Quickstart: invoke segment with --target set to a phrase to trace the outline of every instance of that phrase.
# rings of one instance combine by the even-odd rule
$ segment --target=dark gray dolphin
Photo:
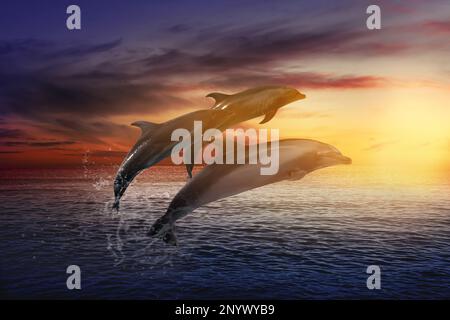
[[[298,180],[302,178],[308,173],[321,168],[342,164],[351,164],[351,159],[342,155],[335,147],[315,140],[298,139],[281,140],[278,147],[279,155],[279,172],[274,175],[260,175],[261,164],[242,164],[238,165],[214,164],[207,166],[186,184],[176,195],[171,202],[165,215],[158,219],[150,229],[149,235],[161,237],[166,243],[177,244],[174,228],[175,222],[202,205],[249,190],[284,180]],[[264,145],[258,146],[265,149]]]
[[[131,181],[143,170],[157,163],[170,155],[174,146],[180,142],[171,140],[171,135],[174,130],[182,128],[186,129],[192,133],[194,130],[194,121],[202,121],[203,131],[212,128],[220,128],[228,123],[232,114],[224,110],[201,110],[189,113],[160,124],[143,121],[138,121],[131,124],[140,128],[142,132],[140,137],[124,159],[118,170],[114,183],[115,202],[113,208],[118,209],[121,198]]]
[[[195,111],[160,124],[143,121],[136,121],[131,125],[141,127],[142,133],[140,137],[124,159],[118,170],[114,183],[115,200],[113,208],[118,209],[121,197],[134,178],[143,170],[152,166],[170,155],[172,150],[179,142],[171,140],[171,135],[174,130],[184,128],[192,132],[195,121],[202,121],[203,129],[215,128],[222,131],[241,122],[265,115],[264,123],[270,120],[279,108],[292,102],[306,98],[303,94],[295,89],[287,87],[267,86],[250,89],[233,95],[227,95],[219,93],[212,93],[208,95],[217,101],[212,109]],[[188,174],[191,178],[193,165],[187,165]]]

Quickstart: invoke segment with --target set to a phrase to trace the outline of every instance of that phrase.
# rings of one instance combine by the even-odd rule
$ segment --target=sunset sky
[[[282,109],[273,120],[263,126],[257,125],[259,118],[247,125],[263,128],[279,128],[281,137],[312,138],[335,145],[357,165],[420,167],[450,170],[450,1],[261,1],[174,1],[18,1],[2,3],[0,10],[0,168],[11,168],[80,166],[86,152],[93,161],[103,164],[118,164],[139,135],[139,130],[128,124],[137,120],[162,122],[187,112],[210,107],[213,102],[204,96],[213,91],[232,93],[255,86],[269,84],[294,86],[308,98]],[[82,12],[82,31],[69,31],[66,27],[66,6],[78,3]],[[382,30],[367,30],[365,10],[369,4],[381,5]]]

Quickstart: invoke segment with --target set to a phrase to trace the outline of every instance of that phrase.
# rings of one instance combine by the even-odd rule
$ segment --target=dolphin
[[[170,155],[172,150],[179,142],[171,140],[171,135],[174,130],[181,128],[188,129],[192,134],[195,121],[202,121],[203,129],[215,128],[222,131],[239,123],[257,117],[266,115],[262,123],[269,121],[273,117],[277,110],[285,105],[298,100],[304,99],[305,95],[293,88],[281,86],[267,86],[250,89],[233,95],[219,93],[211,93],[206,96],[215,98],[215,105],[210,109],[200,110],[188,113],[163,123],[155,123],[144,121],[138,121],[131,124],[140,128],[142,132],[140,137],[121,163],[114,181],[114,191],[115,199],[113,207],[118,210],[121,198],[129,185],[141,171],[154,165]],[[192,177],[193,164],[186,165],[189,177]]]
[[[131,124],[141,129],[141,135],[124,159],[117,172],[114,182],[114,187],[115,201],[112,208],[119,209],[120,199],[126,190],[128,186],[141,171],[154,165],[170,155],[174,146],[180,142],[171,140],[171,135],[173,131],[180,128],[184,128],[188,130],[192,133],[194,130],[194,121],[202,121],[203,129],[222,127],[230,118],[232,114],[230,112],[222,110],[210,110],[206,109],[192,112],[160,124],[144,121],[138,121]]]
[[[351,159],[341,154],[339,150],[332,146],[318,141],[305,139],[290,139],[279,141],[278,151],[279,155],[279,171],[273,175],[260,175],[261,164],[212,164],[207,166],[186,184],[175,196],[171,202],[165,214],[156,221],[150,229],[148,235],[160,237],[167,243],[176,245],[177,241],[174,229],[175,222],[201,206],[211,202],[247,191],[255,188],[285,180],[299,180],[309,173],[322,168],[342,164],[351,164]],[[258,148],[267,148],[267,144],[259,144]]]
[[[216,92],[211,93],[206,96],[214,99],[215,103],[212,109],[225,110],[230,111],[234,113],[234,119],[237,123],[249,120],[260,116],[265,115],[264,119],[259,123],[262,124],[268,122],[274,117],[278,109],[292,102],[306,98],[306,96],[295,89],[289,87],[277,86],[261,86],[245,90],[232,95]]]

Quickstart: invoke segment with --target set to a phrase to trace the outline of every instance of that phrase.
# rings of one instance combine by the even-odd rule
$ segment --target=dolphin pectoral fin
[[[266,113],[264,119],[258,124],[263,124],[271,120],[275,115],[277,111],[277,109],[273,109]]]
[[[214,92],[207,95],[206,96],[206,97],[210,97],[214,99],[215,100],[215,104],[214,105],[211,109],[216,109],[221,103],[224,100],[230,95],[226,94],[225,94],[217,92]]]
[[[186,164],[186,168],[189,178],[192,179],[192,173],[194,166],[194,164]]]
[[[159,126],[159,124],[145,121],[136,121],[131,124],[132,126],[139,127],[141,130],[143,135],[150,131]]]
[[[289,172],[289,179],[290,181],[294,181],[302,179],[307,173],[307,171],[301,170],[294,170]]]

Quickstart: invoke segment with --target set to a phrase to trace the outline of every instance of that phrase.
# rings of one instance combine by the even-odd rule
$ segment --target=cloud
[[[85,154],[89,157],[113,158],[123,158],[127,155],[127,151],[122,151],[102,150],[93,150],[95,151],[83,152],[76,153],[72,152],[70,153],[66,153],[63,155],[70,156],[79,157]]]
[[[80,43],[61,43],[37,39],[25,39],[0,41],[0,105],[3,121],[12,118],[25,120],[41,131],[54,136],[55,140],[106,145],[109,138],[119,142],[117,148],[136,137],[136,132],[126,124],[114,123],[113,117],[147,114],[151,116],[169,111],[200,107],[192,97],[194,93],[216,91],[235,92],[252,86],[272,84],[287,85],[302,89],[314,90],[333,89],[364,89],[384,86],[390,80],[378,75],[341,74],[319,71],[304,71],[303,67],[312,59],[325,59],[337,57],[360,58],[376,55],[391,55],[410,50],[409,42],[385,40],[375,33],[341,24],[313,28],[293,26],[286,23],[274,23],[269,21],[263,24],[198,30],[186,24],[174,24],[165,31],[169,34],[176,34],[176,40],[165,48],[156,46],[149,49],[146,44],[136,45],[130,50],[120,38],[96,44]],[[5,137],[19,139],[22,132],[9,129],[1,132]],[[290,64],[296,68],[286,68]]]
[[[279,118],[299,119],[316,118],[326,118],[330,117],[330,115],[322,112],[300,111],[291,111],[289,112],[281,112],[276,116]]]
[[[391,55],[408,49],[409,45],[404,43],[385,41],[370,35],[365,31],[351,31],[346,27],[340,25],[322,29],[303,31],[292,30],[286,27],[282,28],[266,27],[266,29],[254,28],[238,28],[231,31],[214,30],[209,33],[196,35],[186,41],[203,44],[204,48],[198,52],[194,53],[177,48],[164,49],[160,52],[152,54],[141,61],[148,71],[158,75],[178,73],[190,73],[201,74],[206,72],[223,73],[240,71],[243,75],[250,70],[271,68],[287,61],[311,58],[335,56],[365,57],[372,55]]]
[[[0,53],[9,56],[0,66],[0,102],[4,113],[45,122],[47,118],[66,117],[104,117],[135,114],[165,112],[169,108],[174,109],[193,108],[193,103],[185,94],[200,88],[222,87],[233,88],[263,84],[284,84],[313,89],[378,87],[383,84],[383,78],[370,75],[341,75],[316,72],[280,72],[279,66],[287,61],[298,61],[309,58],[325,57],[333,55],[366,56],[370,54],[391,54],[405,49],[408,45],[401,43],[392,44],[374,40],[367,32],[352,31],[344,25],[329,26],[321,29],[307,30],[269,24],[229,29],[212,29],[205,33],[192,30],[189,26],[179,24],[171,27],[169,32],[182,32],[186,34],[179,44],[171,48],[153,48],[149,51],[136,48],[132,54],[124,48],[120,39],[93,45],[84,44],[68,45],[33,39],[0,42]],[[198,50],[189,52],[183,45],[183,41],[199,43]]]
[[[119,47],[122,41],[121,39],[117,39],[112,41],[93,45],[83,44],[78,44],[74,46],[70,46],[57,50],[53,52],[50,52],[46,55],[50,58],[69,58],[73,56],[78,58],[87,55],[106,52],[118,47]]]
[[[0,40],[0,56],[12,55],[23,54],[35,54],[43,50],[47,50],[51,44],[49,41],[38,39],[15,39],[13,40]]]
[[[436,21],[430,20],[422,23],[422,29],[429,32],[443,34],[447,35],[450,34],[450,20],[442,21]]]
[[[95,150],[97,151],[90,152],[89,155],[95,157],[116,157],[123,158],[126,156],[127,152],[123,151],[113,151]]]
[[[283,73],[273,74],[268,73],[264,74],[250,72],[246,75],[233,74],[226,78],[218,78],[210,79],[209,83],[217,87],[230,88],[245,87],[253,85],[261,85],[274,84],[291,86],[302,89],[349,89],[372,88],[380,87],[385,85],[389,80],[382,77],[372,76],[366,76],[346,75],[338,76],[330,74],[311,72]]]
[[[34,128],[40,131],[46,132],[54,136],[65,137],[75,140],[79,143],[106,145],[110,145],[107,141],[109,138],[115,140],[115,144],[124,144],[128,145],[130,141],[136,139],[139,130],[127,124],[118,124],[108,120],[95,118],[91,119],[74,118],[66,117],[59,117],[52,119],[48,119],[44,122],[41,121],[34,124]]]
[[[18,80],[17,76],[1,75],[4,82],[8,82],[0,91],[4,106],[4,112],[17,114],[25,117],[36,118],[46,118],[49,114],[53,116],[64,115],[87,115],[91,117],[117,115],[148,112],[152,110],[158,112],[166,110],[168,106],[187,105],[185,100],[177,97],[170,90],[170,86],[154,83],[137,83],[127,79],[127,75],[117,74],[104,74],[93,71],[89,73],[62,76],[55,74],[47,74],[43,72],[39,75],[32,73]]]
[[[26,134],[21,130],[19,129],[12,129],[4,128],[0,128],[0,138],[17,138],[22,137]]]
[[[172,26],[167,29],[170,33],[178,34],[179,33],[183,33],[190,30],[192,28],[189,25],[185,24],[177,24]]]
[[[64,145],[72,145],[76,143],[75,141],[2,141],[4,142],[0,142],[0,145],[11,147],[23,146],[34,147],[45,148]]]
[[[70,43],[69,44],[63,43],[59,44],[51,41],[40,39],[29,38],[26,39],[0,40],[0,56],[15,55],[24,55],[33,58],[31,57],[42,59],[59,59],[70,60],[71,57],[79,58],[87,55],[96,54],[109,51],[120,46],[122,41],[121,39],[118,39],[107,42],[97,44],[75,43],[76,44]]]
[[[161,111],[171,105],[180,105],[186,101],[170,93],[170,87],[149,79],[140,81],[139,74],[129,74],[129,68],[121,58],[117,58],[113,53],[121,45],[121,40],[117,40],[94,45],[79,44],[71,46],[31,39],[26,40],[4,41],[0,42],[0,54],[9,56],[0,61],[0,103],[3,115],[15,114],[25,118],[41,120],[49,117],[68,116],[83,116],[88,115],[92,117],[141,113],[152,109]],[[139,70],[140,65],[133,66]]]
[[[393,144],[397,142],[395,141],[388,141],[384,142],[379,142],[371,144],[370,146],[362,150],[369,151],[375,151],[383,149],[388,146]]]

